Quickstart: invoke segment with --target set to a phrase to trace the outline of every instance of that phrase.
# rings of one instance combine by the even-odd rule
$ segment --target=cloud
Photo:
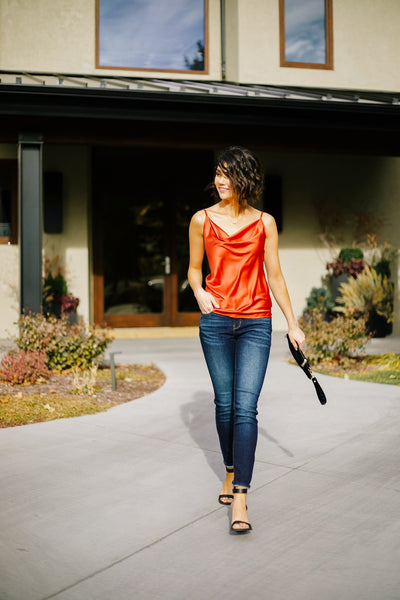
[[[192,57],[196,53],[198,40],[204,41],[204,0],[100,0],[100,65],[111,66],[174,69],[185,69],[184,56]]]
[[[302,0],[301,4],[298,0],[285,0],[285,57],[287,61],[294,62],[306,62],[322,64],[326,62],[326,43],[325,20],[325,0]]]
[[[286,30],[296,30],[306,24],[318,20],[325,20],[325,0],[285,0],[285,22]]]
[[[326,60],[326,49],[325,30],[321,35],[321,27],[319,23],[310,24],[310,25],[291,37],[286,37],[285,56],[286,60],[292,62],[306,62],[311,63],[324,64]]]

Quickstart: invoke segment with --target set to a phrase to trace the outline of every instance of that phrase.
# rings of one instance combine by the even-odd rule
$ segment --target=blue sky
[[[184,57],[193,58],[197,51],[197,40],[204,40],[204,0],[99,0],[100,26],[99,30],[100,64],[104,66],[135,67],[163,69],[185,69]]]
[[[285,0],[285,31],[286,47],[285,57],[287,61],[298,62],[325,63],[326,59],[325,16],[325,0]]]

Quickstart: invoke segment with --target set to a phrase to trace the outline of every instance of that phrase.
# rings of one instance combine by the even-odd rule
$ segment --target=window
[[[97,33],[96,37],[97,53],[97,68],[108,68],[207,73],[207,38],[206,33],[207,11],[207,0],[97,0]]]
[[[0,244],[17,243],[17,161],[13,160],[0,160]]]
[[[332,0],[280,0],[280,64],[284,67],[292,67],[326,69],[333,69]]]

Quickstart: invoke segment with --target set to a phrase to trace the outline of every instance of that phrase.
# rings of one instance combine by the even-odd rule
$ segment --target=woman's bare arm
[[[201,312],[205,314],[213,312],[214,308],[219,308],[218,302],[212,295],[204,290],[203,285],[202,265],[204,256],[204,250],[203,229],[205,216],[203,211],[199,211],[192,217],[189,230],[190,259],[188,273],[188,280],[199,306]]]

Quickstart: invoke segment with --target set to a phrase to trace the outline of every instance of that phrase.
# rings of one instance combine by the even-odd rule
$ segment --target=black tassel
[[[319,400],[322,405],[325,405],[327,401],[325,394],[317,380],[312,373],[311,367],[307,359],[303,353],[299,348],[295,348],[288,335],[286,335],[288,342],[289,348],[293,356],[297,363],[309,379],[311,379],[315,387],[316,392]]]
[[[324,392],[319,383],[315,377],[314,378],[313,376],[312,381],[315,387],[317,395],[321,404],[323,405],[326,404],[327,400]]]

